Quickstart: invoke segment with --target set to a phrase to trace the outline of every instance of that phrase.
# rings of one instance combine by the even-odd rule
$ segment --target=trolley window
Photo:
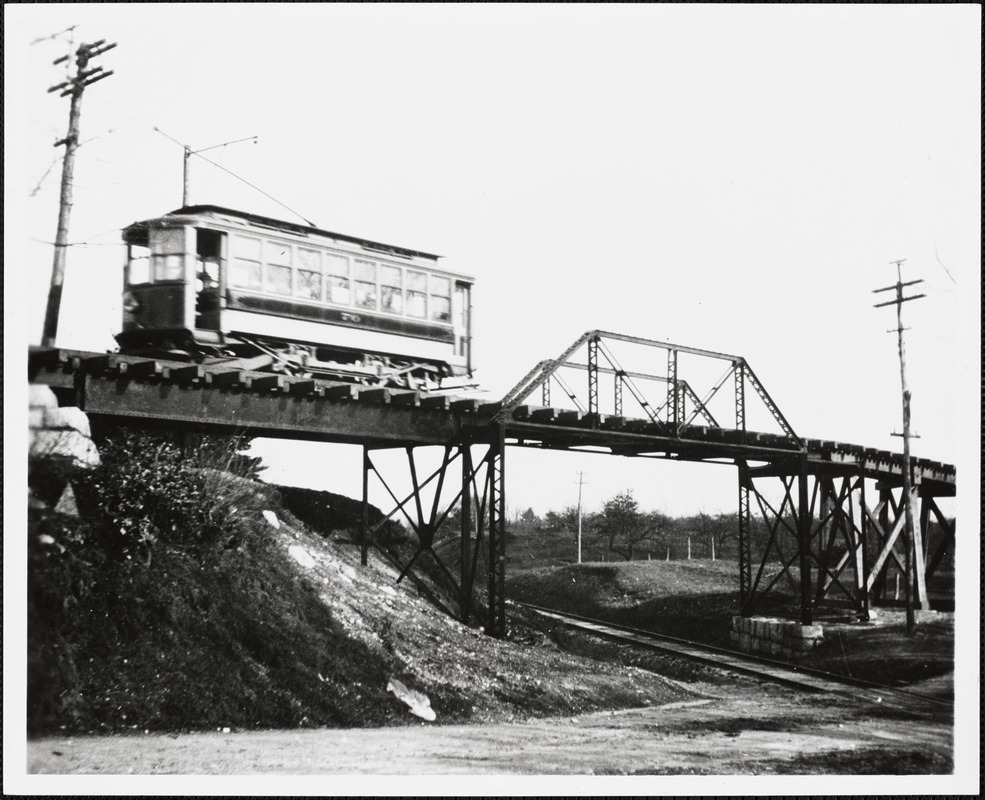
[[[184,229],[151,229],[149,239],[151,251],[152,279],[156,281],[167,281],[182,280],[184,276]]]
[[[130,285],[142,284],[151,282],[151,257],[149,248],[141,245],[130,245],[129,250],[128,273],[128,281]]]
[[[220,279],[220,264],[222,257],[223,236],[220,232],[205,228],[195,228],[196,246],[195,250],[197,259],[196,268],[196,279],[202,283],[202,288],[218,289]]]
[[[297,281],[295,293],[298,297],[308,300],[322,300],[322,278],[319,251],[299,247],[297,251],[298,262]]]
[[[453,299],[453,324],[456,329],[455,344],[455,354],[459,356],[468,356],[469,341],[468,336],[470,325],[469,317],[470,313],[470,289],[468,284],[456,281]]]
[[[325,253],[325,269],[328,283],[327,290],[329,302],[344,305],[350,305],[349,266],[349,259],[343,256]]]
[[[292,253],[290,244],[269,240],[265,243],[266,265],[266,277],[265,290],[270,293],[288,295],[292,294]]]
[[[235,257],[260,262],[261,246],[261,240],[255,238],[236,235],[234,238],[234,253]]]
[[[262,286],[261,279],[260,240],[241,236],[234,236],[234,257],[231,265],[230,276],[230,285],[235,288],[245,289],[253,291],[260,291]]]
[[[376,262],[354,259],[354,281],[355,307],[373,310],[377,309],[377,286],[376,279],[377,267]]]
[[[407,316],[424,319],[426,317],[427,285],[427,274],[425,273],[408,270],[406,277],[406,288]]]
[[[447,323],[451,321],[451,295],[450,282],[449,278],[430,275],[430,320]]]
[[[380,265],[380,279],[381,311],[396,314],[403,314],[402,270],[398,267]]]

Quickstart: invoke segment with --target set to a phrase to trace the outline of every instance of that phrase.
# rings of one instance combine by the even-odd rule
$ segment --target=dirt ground
[[[467,725],[417,724],[404,728],[164,734],[40,739],[27,743],[27,769],[32,774],[147,775],[466,775],[761,775],[886,774],[888,764],[900,773],[951,773],[952,731],[950,719],[928,719],[830,696],[806,695],[791,689],[738,678],[728,686],[701,684],[700,699],[649,707],[505,724]]]

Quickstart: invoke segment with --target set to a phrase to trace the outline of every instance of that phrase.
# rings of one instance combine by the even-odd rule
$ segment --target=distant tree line
[[[688,516],[672,517],[660,511],[642,511],[631,491],[626,490],[605,501],[601,511],[582,512],[582,559],[586,561],[655,559],[668,560],[738,558],[738,521],[736,513],[709,514],[704,512]],[[541,519],[528,509],[512,526],[517,534],[524,532],[577,533],[578,513],[576,506],[568,506],[560,512],[551,510]]]
[[[582,561],[637,560],[738,559],[739,547],[738,513],[734,512],[711,514],[700,512],[696,514],[672,517],[659,511],[642,511],[631,491],[626,490],[605,501],[600,511],[582,511]],[[549,535],[555,539],[554,550],[563,547],[566,559],[575,551],[579,512],[575,506],[569,506],[560,511],[549,510],[542,518],[531,509],[515,514],[509,521],[509,537],[515,541],[533,534]],[[771,537],[770,528],[760,515],[754,513],[747,530],[754,561],[764,553]],[[931,520],[925,547],[929,555],[934,553],[943,533],[935,521]],[[788,536],[780,535],[781,550],[788,559],[796,555]],[[837,559],[844,546],[838,541],[833,556]],[[949,553],[944,565],[953,564],[953,554]]]
[[[672,517],[660,511],[642,511],[631,491],[626,490],[606,500],[600,510],[582,512],[581,556],[584,562],[624,560],[654,560],[677,561],[692,559],[739,561],[738,512],[708,514],[702,511],[695,514]],[[570,563],[577,559],[578,510],[574,505],[539,516],[532,508],[510,510],[507,521],[508,558],[532,563]],[[766,552],[771,536],[771,526],[755,511],[747,528],[753,563],[757,562]],[[777,541],[770,553],[770,561],[795,559],[796,545],[786,527],[780,526]],[[461,526],[461,510],[456,506],[440,526],[440,539],[456,540]],[[943,536],[940,526],[932,519],[924,546],[928,558],[935,552]],[[839,534],[829,556],[836,562],[846,549]],[[949,552],[942,563],[945,568],[953,568],[953,553]],[[877,543],[873,537],[869,545],[869,558],[873,558]],[[818,522],[815,514],[811,528],[816,530]],[[786,524],[793,523],[786,514]]]

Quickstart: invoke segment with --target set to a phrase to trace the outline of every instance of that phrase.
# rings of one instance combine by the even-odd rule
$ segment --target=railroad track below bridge
[[[880,705],[884,708],[923,716],[938,717],[953,714],[953,702],[906,689],[853,678],[810,668],[788,662],[779,661],[586,617],[526,603],[516,604],[562,623],[569,628],[620,643],[641,647],[675,657],[813,693],[826,693],[849,697],[857,701]]]

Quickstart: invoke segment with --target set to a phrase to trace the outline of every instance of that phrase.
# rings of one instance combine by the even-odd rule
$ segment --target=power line
[[[34,198],[41,190],[46,180],[54,167],[58,162],[59,159],[57,155],[49,165],[37,182],[35,186],[29,193],[28,197]],[[81,149],[84,146],[92,142],[97,141],[107,135],[115,132],[115,128],[111,128],[103,134],[91,137],[77,144],[77,149]],[[110,162],[104,159],[97,159],[90,159],[99,163],[109,164]],[[78,184],[73,183],[73,188],[80,188]]]
[[[136,117],[103,98],[99,98],[100,102],[105,103],[139,124],[151,129],[183,148],[186,153],[186,165],[189,156],[194,155],[238,180],[274,202],[299,218],[312,227],[318,227],[317,224],[275,197],[231,170],[201,155],[201,151],[190,151],[187,146],[158,127]],[[64,82],[50,88],[49,92],[61,90],[61,97],[71,96],[76,104],[81,98],[82,89],[114,73],[112,71],[104,72],[101,66],[87,72],[84,67],[79,67],[75,78],[68,76]],[[91,45],[81,45],[77,52],[77,60],[84,55],[86,61],[113,48],[117,44],[105,45],[105,40],[101,40]],[[69,159],[70,166],[74,158],[74,151],[80,146],[77,130],[73,137],[70,113],[70,128],[69,135],[55,143],[70,145],[73,158]],[[73,31],[76,26],[72,26],[61,32],[37,39],[32,44],[57,38]],[[69,56],[63,56],[55,60],[54,65],[65,63],[68,69]],[[41,179],[31,196],[38,192],[50,168]],[[69,194],[71,187],[71,168],[68,175]],[[256,140],[255,136],[238,141]],[[62,249],[56,243],[56,255],[58,249]],[[187,193],[183,200],[187,202]],[[214,149],[210,147],[204,150]],[[66,158],[69,154],[67,149]],[[215,145],[221,147],[226,145]]]
[[[40,192],[45,181],[59,159],[58,159],[57,155],[50,164],[29,194],[29,197],[35,197]]]
[[[956,284],[955,280],[948,269],[943,263],[939,257],[936,240],[935,240],[934,244],[935,252],[935,257],[937,261],[944,270],[947,275],[952,282]]]
[[[103,246],[110,247],[122,247],[122,244],[114,242],[102,242],[79,241],[75,242],[68,242],[63,246],[67,248],[72,247],[99,247]],[[29,240],[42,244],[49,245],[55,244],[54,242],[46,240],[39,239],[35,237],[28,237]]]
[[[39,37],[30,42],[32,46],[40,43],[63,37],[65,33],[71,34],[79,26],[73,25],[68,28],[45,37]],[[71,43],[72,39],[70,35],[69,40]]]

